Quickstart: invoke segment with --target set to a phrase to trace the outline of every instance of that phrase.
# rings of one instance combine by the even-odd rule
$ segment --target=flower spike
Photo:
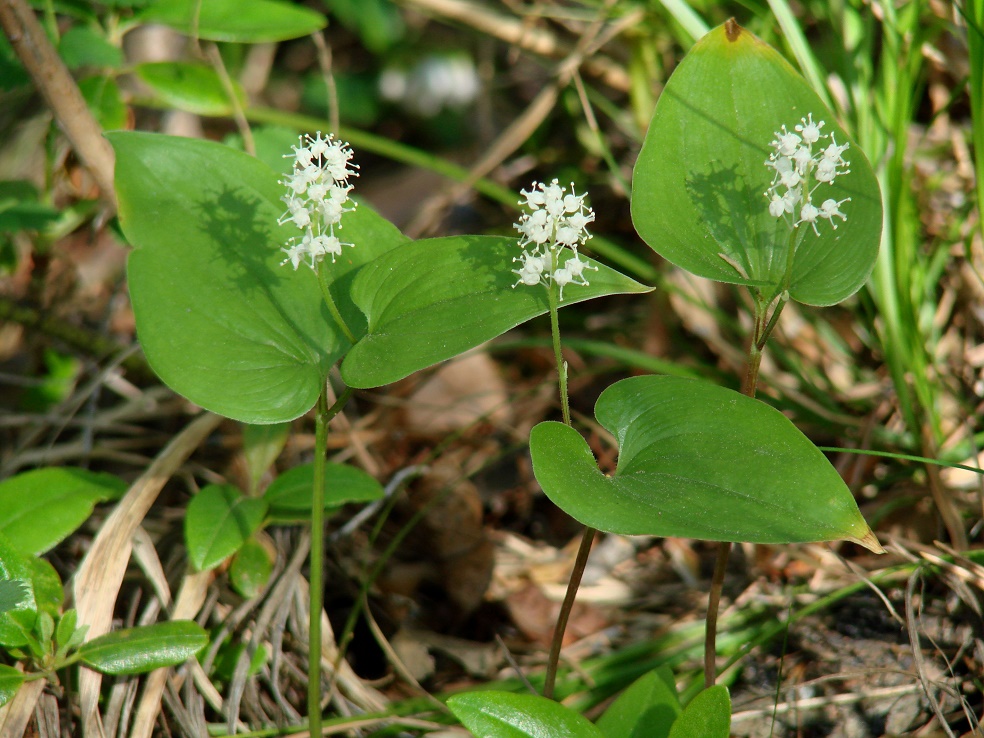
[[[302,260],[315,270],[326,255],[330,255],[333,264],[342,251],[342,246],[355,246],[341,241],[335,234],[335,226],[341,227],[341,218],[345,213],[353,211],[357,205],[348,198],[353,186],[348,183],[349,178],[358,176],[358,166],[351,163],[354,154],[348,143],[337,140],[330,133],[325,139],[319,130],[314,138],[308,134],[299,138],[299,146],[292,146],[293,153],[284,156],[293,159],[292,172],[279,182],[289,191],[282,199],[288,209],[278,220],[278,224],[283,225],[289,222],[304,232],[300,239],[292,236],[282,250],[287,256],[280,265],[290,263],[296,271]]]
[[[828,197],[819,208],[813,203],[812,196],[821,185],[833,183],[836,178],[849,173],[849,162],[842,158],[850,144],[837,145],[834,133],[821,134],[825,121],[813,121],[811,112],[793,127],[795,132],[788,131],[783,124],[771,144],[774,150],[764,164],[773,172],[771,185],[765,195],[768,200],[768,209],[771,216],[778,219],[793,215],[799,208],[799,217],[796,221],[788,220],[794,229],[806,222],[819,237],[818,219],[827,220],[836,231],[837,225],[833,218],[848,219],[839,207],[851,199],[836,200]]]
[[[591,237],[586,227],[595,220],[594,211],[584,203],[587,194],[577,194],[573,182],[569,192],[555,178],[549,184],[534,182],[529,191],[522,189],[520,203],[528,208],[515,225],[521,236],[519,245],[525,250],[512,260],[521,262],[521,267],[511,271],[519,277],[514,287],[522,284],[530,286],[541,284],[548,287],[554,281],[559,287],[562,301],[564,287],[569,284],[588,286],[584,271],[598,269],[579,259],[577,249]],[[566,248],[574,255],[563,262],[560,252]]]

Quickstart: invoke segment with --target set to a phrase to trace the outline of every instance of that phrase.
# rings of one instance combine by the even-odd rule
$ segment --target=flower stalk
[[[349,197],[352,188],[348,178],[358,175],[358,166],[351,163],[354,153],[347,143],[336,140],[330,133],[325,139],[319,130],[315,136],[303,135],[285,158],[293,159],[291,173],[279,182],[288,190],[282,199],[288,210],[277,220],[280,225],[291,223],[301,232],[301,236],[291,236],[281,251],[287,255],[280,266],[290,263],[295,271],[303,263],[314,271],[322,296],[330,314],[346,338],[354,345],[356,338],[345,322],[330,292],[330,273],[324,258],[330,256],[333,265],[345,246],[354,247],[352,243],[342,242],[336,233],[344,214],[355,210],[356,205]],[[321,736],[322,656],[321,627],[324,593],[324,491],[326,478],[327,430],[331,420],[344,406],[353,391],[347,387],[334,404],[328,407],[328,384],[325,380],[317,402],[311,512],[311,542],[309,570],[309,640],[307,704],[309,731],[312,736]]]
[[[521,236],[522,254],[512,260],[521,263],[520,269],[511,270],[519,277],[514,287],[521,284],[529,286],[543,285],[547,291],[554,356],[557,365],[559,392],[564,425],[571,426],[566,363],[563,359],[558,313],[565,285],[589,286],[584,272],[597,269],[581,259],[577,249],[591,237],[586,226],[595,220],[595,213],[584,202],[586,195],[577,195],[572,183],[569,192],[555,178],[550,184],[534,183],[529,191],[521,191],[525,201],[519,203],[529,208],[515,225]],[[564,634],[596,532],[595,528],[585,527],[568,584],[567,590],[557,618],[546,668],[543,695],[549,698],[553,697]]]

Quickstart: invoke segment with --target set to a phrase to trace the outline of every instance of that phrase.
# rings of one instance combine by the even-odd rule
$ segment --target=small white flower
[[[578,284],[586,285],[588,284],[583,274],[585,270],[590,270],[597,271],[598,267],[592,266],[587,262],[580,260],[579,255],[575,252],[574,256],[565,262],[565,269],[571,274],[574,281]]]
[[[519,281],[513,285],[514,289],[519,284],[524,284],[530,286],[535,285],[540,283],[544,269],[543,263],[540,257],[523,251],[520,257],[515,257],[512,261],[522,261],[522,267],[518,270],[511,270],[519,276]]]
[[[838,216],[842,221],[846,221],[846,216],[839,209],[840,205],[852,199],[849,197],[837,202],[833,198],[825,200],[821,205],[819,213],[820,217],[827,219],[831,222],[832,228],[836,230],[837,225],[832,219]]]
[[[525,197],[526,205],[534,211],[545,204],[546,200],[543,190],[544,186],[540,183],[534,182],[532,186],[531,191],[521,190],[521,194]],[[521,200],[519,204],[523,204]]]
[[[793,155],[793,160],[795,164],[797,172],[803,175],[807,173],[813,160],[811,152],[809,148],[804,146],[799,148]]]
[[[824,126],[824,121],[815,124],[812,119],[812,113],[809,113],[807,118],[801,118],[801,124],[795,125],[795,130],[801,134],[804,142],[808,146],[818,141],[820,137],[820,129]]]
[[[791,189],[795,188],[803,181],[803,177],[798,170],[794,169],[781,174],[780,180],[783,186]]]
[[[281,262],[281,266],[289,262],[291,263],[295,271],[296,271],[300,263],[305,257],[307,253],[306,249],[300,244],[296,243],[296,239],[292,239],[288,244],[288,248],[281,248],[281,251],[287,254],[287,258]]]
[[[342,251],[342,246],[346,246],[355,247],[352,243],[341,242],[336,236],[323,234],[315,239],[318,251],[314,254],[319,261],[326,255],[330,255],[333,264],[335,263],[336,257],[340,255]]]
[[[777,139],[771,143],[777,150],[780,155],[790,157],[794,154],[801,140],[800,136],[795,133],[787,131],[786,127],[784,124],[779,132],[775,132]]]
[[[778,193],[773,192],[770,199],[769,208],[770,215],[775,218],[781,217],[785,213],[787,212],[786,205],[782,195],[781,197]]]
[[[289,220],[293,222],[299,228],[305,228],[310,222],[310,214],[305,206],[304,200],[299,198],[293,194],[281,198],[288,208],[287,212],[278,220],[278,224],[282,225]]]
[[[572,182],[571,187],[572,191],[571,194],[565,195],[563,199],[564,212],[568,215],[578,213],[582,208],[586,194],[579,195],[575,195],[573,191],[574,186]]]
[[[595,213],[589,208],[586,213],[583,211],[575,212],[567,218],[568,225],[580,232],[580,242],[584,243],[590,236],[586,228],[587,225],[595,220]]]
[[[291,147],[295,154],[295,159],[298,166],[305,168],[311,165],[311,161],[313,157],[313,153],[310,148],[302,146],[301,148],[294,146]]]
[[[308,134],[305,138],[309,143],[309,149],[313,157],[322,157],[331,144],[332,142],[332,136],[330,135],[325,139],[321,139],[321,133],[319,130],[313,140]]]
[[[842,145],[837,145],[833,132],[830,136],[831,143],[826,148],[823,153],[823,158],[839,166],[845,166],[849,164],[842,157],[843,153],[849,148],[849,142]]]
[[[820,211],[809,201],[802,206],[800,213],[800,220],[793,225],[797,226],[804,222],[809,223],[812,227],[815,233],[819,236],[819,232],[816,225],[816,219],[820,216]]]
[[[790,214],[794,212],[795,207],[799,202],[801,195],[800,191],[797,189],[789,190],[783,195],[782,199],[786,213]]]
[[[559,287],[559,300],[563,301],[563,288],[572,281],[573,276],[566,267],[555,270],[552,275],[552,279]]]
[[[835,179],[838,173],[835,163],[828,159],[824,158],[817,163],[816,169],[814,176],[817,181],[823,183],[830,183]]]
[[[572,226],[570,223],[562,222],[557,227],[555,237],[556,243],[563,246],[567,246],[572,248],[576,248],[580,241],[580,230]]]

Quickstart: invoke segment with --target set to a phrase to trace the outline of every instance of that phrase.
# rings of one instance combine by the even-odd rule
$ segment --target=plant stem
[[[96,182],[103,200],[115,211],[116,205],[114,178],[114,153],[108,141],[102,137],[102,129],[87,105],[79,88],[38,21],[32,8],[26,0],[3,0],[0,4],[0,24],[16,54],[46,101],[73,148]]]
[[[346,388],[333,405],[328,407],[327,381],[317,402],[316,417],[315,453],[313,465],[312,503],[311,512],[311,539],[309,573],[309,645],[307,705],[310,736],[321,736],[321,657],[322,653],[321,630],[321,616],[323,608],[324,587],[323,583],[324,561],[324,495],[326,472],[327,442],[327,428],[332,418],[340,412],[352,394],[352,388]]]
[[[764,348],[776,325],[788,298],[787,294],[783,291],[778,297],[771,315],[768,314],[769,303],[764,300],[760,294],[756,294],[756,304],[753,334],[749,346],[745,377],[742,386],[742,393],[750,397],[755,397],[757,386],[757,380]]]
[[[596,531],[593,527],[585,527],[568,584],[566,594],[557,618],[547,663],[544,687],[544,696],[548,698],[553,697],[560,655],[566,628]],[[552,336],[555,359],[557,366],[562,414],[565,425],[571,427],[567,379],[567,367],[562,357],[558,314],[559,292],[556,283],[551,282],[548,289]]]
[[[746,371],[742,386],[742,393],[749,397],[755,397],[759,372],[763,351],[768,340],[788,299],[785,289],[777,298],[765,299],[760,292],[755,294],[755,309],[753,334],[749,344]],[[704,663],[705,689],[714,686],[716,678],[716,632],[722,591],[732,544],[728,542],[719,542],[715,564],[710,586],[706,622]],[[775,306],[770,316],[768,310],[773,301]],[[791,261],[793,242],[791,238],[789,257]]]
[[[594,538],[597,531],[590,527],[585,527],[578,550],[566,593],[556,623],[547,664],[543,696],[549,698],[553,697],[560,655],[567,624],[572,610]]]
[[[324,263],[319,263],[317,270],[317,278],[322,294],[324,300],[332,317],[350,343],[354,344],[358,341],[342,317],[331,295],[327,282],[327,271],[324,267]]]
[[[557,365],[560,397],[563,421],[565,425],[571,426],[567,380],[567,363],[563,361],[559,326],[558,307],[559,302],[557,285],[552,281],[548,287],[548,295],[552,338],[555,361]],[[556,268],[555,263],[551,268]],[[556,255],[554,255],[554,261],[556,261]]]
[[[706,617],[704,660],[704,677],[705,689],[714,686],[716,678],[716,634],[722,590],[731,548],[731,542],[719,542],[716,559],[709,592],[708,609]]]

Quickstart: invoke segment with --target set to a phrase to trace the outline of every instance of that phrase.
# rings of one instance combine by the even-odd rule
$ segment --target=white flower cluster
[[[288,189],[288,194],[282,198],[288,209],[277,222],[281,224],[291,222],[304,232],[301,237],[291,237],[282,251],[288,256],[281,265],[291,262],[295,271],[303,260],[314,269],[329,254],[333,263],[342,250],[342,246],[355,246],[341,241],[335,236],[335,225],[339,226],[342,215],[355,209],[355,203],[348,198],[353,186],[347,183],[350,176],[358,176],[357,165],[351,164],[353,152],[347,143],[335,140],[331,134],[323,139],[319,130],[314,138],[308,134],[299,138],[300,147],[292,147],[294,153],[283,158],[294,158],[292,173],[279,183]]]
[[[577,249],[591,237],[586,226],[596,219],[592,209],[584,204],[585,194],[577,195],[572,182],[569,195],[566,187],[560,187],[556,178],[549,185],[534,182],[529,192],[522,190],[525,201],[519,201],[529,208],[515,225],[522,236],[518,244],[524,249],[521,255],[512,260],[521,262],[520,269],[511,270],[520,278],[514,286],[542,284],[549,287],[553,281],[560,287],[560,299],[563,299],[563,288],[570,283],[587,286],[584,270],[596,269],[580,259]],[[564,260],[565,247],[573,254]]]
[[[799,219],[792,224],[794,228],[807,222],[818,236],[817,219],[825,219],[836,229],[835,216],[846,222],[847,216],[839,209],[849,198],[838,201],[832,198],[825,199],[818,208],[813,202],[813,194],[821,185],[832,183],[837,176],[849,173],[849,162],[842,157],[850,144],[837,145],[833,132],[828,135],[819,133],[825,121],[813,122],[811,113],[789,132],[784,124],[771,144],[775,150],[764,164],[774,171],[773,182],[765,195],[769,200],[769,212],[773,217],[778,218],[799,213]]]

